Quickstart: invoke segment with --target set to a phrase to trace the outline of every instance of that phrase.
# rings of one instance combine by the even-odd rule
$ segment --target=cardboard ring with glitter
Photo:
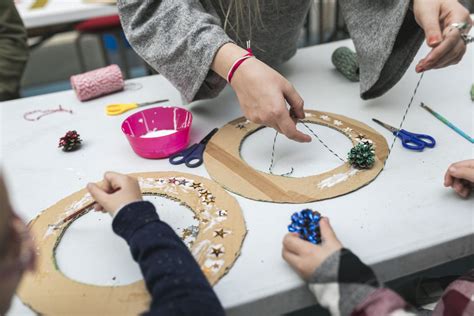
[[[151,299],[143,280],[121,286],[97,286],[74,281],[62,273],[56,264],[55,253],[62,237],[74,220],[88,213],[92,208],[94,202],[85,188],[67,197],[39,214],[29,225],[33,237],[38,247],[38,259],[36,272],[25,274],[17,293],[21,300],[40,315],[64,315],[73,309],[77,315],[138,315],[148,310]],[[193,238],[191,242],[185,241],[209,282],[212,286],[229,271],[239,255],[246,233],[246,227],[240,206],[234,198],[213,181],[195,175],[173,172],[149,173],[131,174],[138,179],[143,194],[162,196],[180,202],[193,211],[200,224],[195,231],[191,231],[185,236],[184,230],[182,238]]]

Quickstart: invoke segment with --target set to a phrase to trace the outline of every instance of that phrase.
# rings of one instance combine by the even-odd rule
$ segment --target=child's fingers
[[[109,171],[104,174],[104,179],[107,180],[110,184],[113,190],[117,190],[119,189],[126,184],[126,182],[127,176],[116,172],[114,172]]]
[[[471,192],[471,188],[466,186],[461,189],[461,190],[458,194],[463,198],[468,198]]]
[[[299,256],[285,249],[283,249],[282,252],[282,256],[285,261],[293,267],[296,268],[299,264]]]
[[[107,199],[108,195],[105,191],[104,191],[98,186],[94,183],[89,183],[87,186],[87,188],[89,192],[98,204],[104,205],[103,204],[103,202]]]
[[[322,238],[324,242],[334,242],[334,241],[338,242],[337,236],[336,236],[334,231],[331,226],[327,217],[322,217],[320,221],[320,229]]]
[[[451,167],[467,167],[474,168],[474,159],[469,159],[461,161],[451,164],[450,168]]]
[[[445,174],[444,179],[444,185],[445,187],[449,187],[453,185],[454,179],[452,175],[450,174],[449,169],[448,169]]]
[[[468,166],[453,166],[449,168],[450,175],[451,174],[454,178],[464,179],[471,182],[474,182],[474,168],[472,168]]]
[[[461,194],[462,189],[463,191],[464,186],[461,180],[459,179],[455,179],[452,187],[453,187],[454,190],[459,194]]]
[[[114,189],[110,181],[108,181],[104,176],[104,180],[100,183],[102,184],[100,185],[103,190],[108,193],[113,193],[114,191]]]
[[[299,237],[298,235],[289,233],[287,234],[286,234],[283,240],[283,245],[285,250],[289,251],[297,255],[306,253],[311,250],[311,249],[314,245],[300,238]]]

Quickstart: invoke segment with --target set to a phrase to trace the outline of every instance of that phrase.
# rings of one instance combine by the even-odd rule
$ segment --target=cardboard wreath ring
[[[143,280],[121,286],[99,286],[81,283],[68,278],[58,269],[55,259],[55,250],[67,228],[72,222],[90,210],[94,202],[89,194],[84,189],[69,196],[42,212],[29,224],[32,235],[38,248],[37,270],[33,273],[28,273],[24,276],[17,293],[21,300],[39,314],[45,315],[138,315],[149,309],[150,300]],[[189,248],[212,286],[229,271],[239,254],[246,232],[245,224],[240,207],[234,198],[213,181],[189,174],[173,172],[161,172],[157,173],[139,173],[131,175],[138,178],[143,195],[160,195],[177,201],[189,207],[194,213],[199,222],[199,230],[194,234],[183,236],[193,245]],[[81,214],[70,220],[63,222],[79,210]]]
[[[332,128],[344,134],[352,141],[353,145],[367,141],[372,143],[375,148],[375,164],[371,169],[363,170],[355,169],[347,162],[329,171],[316,175],[296,178],[274,175],[256,170],[245,162],[241,157],[240,150],[244,139],[265,126],[252,123],[242,117],[228,123],[218,131],[207,145],[204,157],[205,166],[211,178],[228,190],[242,196],[253,200],[284,203],[306,203],[336,197],[356,190],[374,180],[381,171],[388,154],[388,145],[384,137],[370,127],[363,123],[341,115],[325,112],[305,110],[306,117],[303,121],[307,123],[313,123]]]

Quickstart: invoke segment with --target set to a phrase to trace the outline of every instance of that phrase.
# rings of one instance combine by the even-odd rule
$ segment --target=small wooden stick
[[[61,221],[61,224],[63,224],[80,215],[81,215],[87,211],[88,211],[88,209],[96,203],[95,201],[91,201],[77,211],[69,215]]]

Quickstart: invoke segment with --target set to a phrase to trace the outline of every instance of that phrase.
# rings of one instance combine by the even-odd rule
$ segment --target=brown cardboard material
[[[240,149],[244,139],[264,126],[252,123],[242,117],[230,122],[221,128],[213,137],[208,144],[204,156],[205,167],[212,178],[226,189],[237,194],[254,200],[283,203],[306,203],[336,197],[358,189],[370,183],[381,172],[389,151],[385,138],[376,131],[363,123],[341,115],[325,112],[306,110],[306,117],[303,121],[307,123],[314,123],[326,126],[337,130],[350,138],[353,144],[365,141],[371,141],[375,147],[376,162],[372,168],[367,170],[356,170],[347,162],[332,170],[316,175],[297,178],[274,175],[256,170],[249,165],[241,158]]]
[[[64,219],[81,209],[90,208],[94,202],[89,194],[84,189],[67,197],[41,213],[29,224],[32,235],[38,248],[38,261],[36,273],[25,274],[18,291],[18,295],[23,302],[41,315],[137,315],[147,310],[150,302],[150,297],[142,280],[123,286],[98,286],[81,283],[68,278],[55,265],[55,250],[67,228],[75,220],[63,223]],[[173,172],[131,174],[138,179],[143,194],[164,196],[182,203],[192,210],[199,222],[199,229],[196,235],[181,236],[192,245],[190,249],[208,280],[213,285],[228,272],[239,255],[246,232],[245,224],[240,207],[235,199],[213,181],[189,174]]]

